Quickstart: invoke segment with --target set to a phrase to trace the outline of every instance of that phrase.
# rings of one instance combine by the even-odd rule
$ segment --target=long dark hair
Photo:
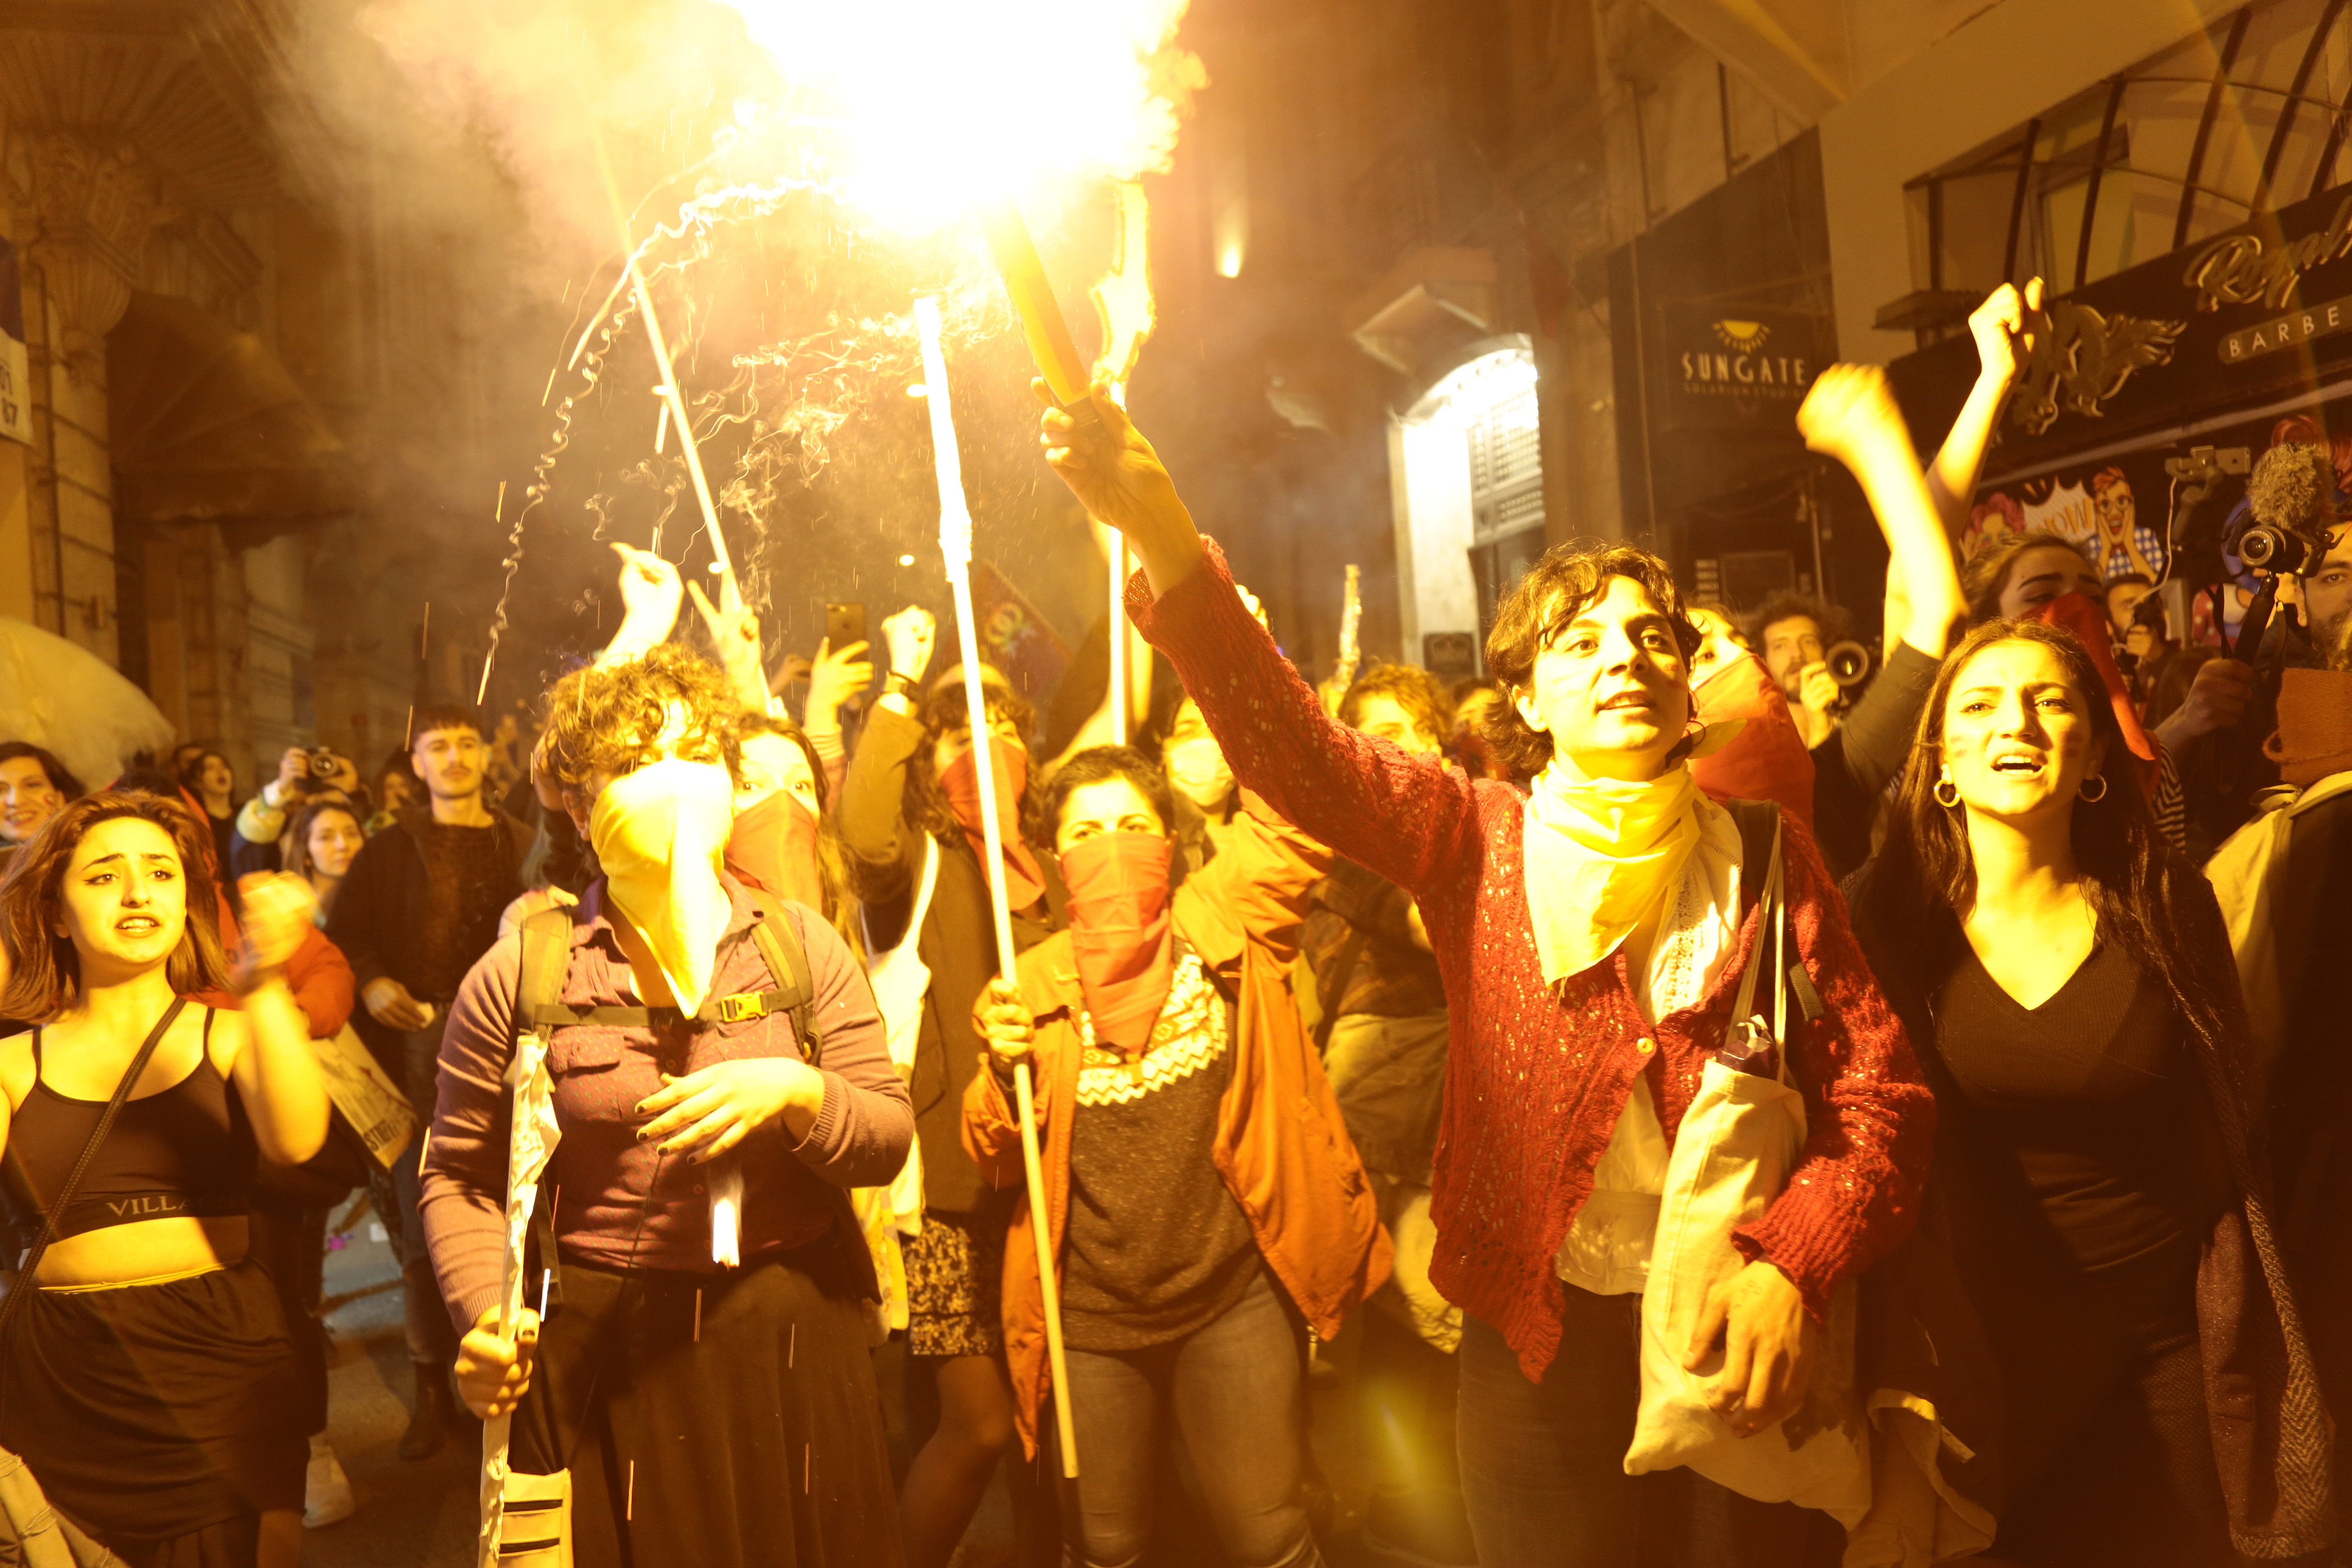
[[[1916,998],[1930,980],[1918,964],[1942,950],[1976,895],[1976,874],[1962,807],[1947,807],[1936,799],[1948,698],[1971,661],[1995,645],[2026,641],[2053,650],[2082,695],[2096,736],[2105,743],[2106,790],[2098,800],[2076,799],[2069,813],[2074,853],[2100,938],[2116,942],[2144,971],[2161,979],[2193,1022],[2220,1038],[2226,1018],[2237,1006],[2225,940],[2215,953],[2205,929],[2215,921],[2212,893],[2197,867],[2170,847],[2158,829],[2098,668],[2073,632],[2042,622],[1991,620],[1973,627],[1944,662],[1918,721],[1910,764],[1902,780],[1885,845],[1870,867],[1864,896],[1870,923],[1898,937],[1873,953],[1874,962],[1909,967],[1911,973],[1886,976]],[[2251,1093],[2250,1063],[2225,1059],[2234,1100]]]
[[[210,862],[214,844],[210,831],[182,801],[142,791],[110,791],[71,801],[11,858],[0,885],[0,945],[9,968],[6,988],[0,994],[0,1016],[30,1020],[47,1020],[59,1014],[79,986],[79,954],[70,939],[55,931],[62,909],[62,884],[77,847],[91,827],[112,819],[134,818],[153,824],[170,838],[181,860],[186,921],[181,942],[167,961],[167,974],[174,994],[183,995],[226,987],[227,971],[219,933],[219,895]]]

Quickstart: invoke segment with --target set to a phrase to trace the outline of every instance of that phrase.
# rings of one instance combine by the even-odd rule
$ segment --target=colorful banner
[[[1034,701],[1043,700],[1054,689],[1071,662],[1071,650],[1055,628],[1041,616],[1022,593],[988,562],[975,560],[970,573],[980,643],[985,661],[1004,675],[1014,689]]]

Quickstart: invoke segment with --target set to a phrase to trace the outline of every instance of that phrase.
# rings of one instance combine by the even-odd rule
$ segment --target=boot
[[[411,1419],[397,1447],[400,1459],[418,1462],[436,1455],[444,1446],[446,1429],[455,1419],[454,1403],[449,1387],[449,1368],[446,1363],[412,1363],[415,1377],[415,1396]]]

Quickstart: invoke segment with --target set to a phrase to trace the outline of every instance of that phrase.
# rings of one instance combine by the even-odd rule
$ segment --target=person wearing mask
[[[1431,1286],[1430,1180],[1440,1115],[1449,1026],[1445,990],[1419,911],[1408,892],[1351,861],[1337,858],[1312,894],[1302,939],[1316,983],[1314,1040],[1349,1131],[1370,1180],[1396,1252],[1389,1286],[1364,1318],[1357,1388],[1375,1479],[1364,1527],[1368,1551],[1444,1563],[1469,1563],[1472,1554],[1451,1452],[1461,1314]],[[1353,683],[1336,706],[1340,722],[1418,757],[1444,757],[1452,731],[1445,691],[1427,671],[1403,665],[1376,665]],[[1399,1441],[1402,1433],[1437,1451],[1433,1463]]]
[[[1019,1189],[1024,1166],[1012,1081],[1014,1066],[1034,1059],[1047,1212],[1062,1220],[1052,1239],[1082,1481],[1065,1529],[1073,1561],[1090,1565],[1133,1564],[1149,1552],[1165,1427],[1181,1432],[1211,1522],[1229,1558],[1250,1568],[1320,1564],[1301,1498],[1306,1415],[1302,1360],[1288,1311],[1326,1340],[1385,1277],[1391,1256],[1366,1180],[1288,990],[1303,912],[1328,851],[1244,805],[1220,856],[1171,893],[1171,798],[1160,772],[1130,748],[1083,751],[1056,773],[1030,819],[1032,841],[1056,853],[1070,889],[1069,928],[1023,955],[1016,982],[992,981],[975,1012],[991,1054],[963,1096],[964,1140],[990,1182]],[[1004,1316],[1024,1443],[1037,1451],[1051,1396],[1033,1213],[1024,1194],[1004,1256]]]
[[[69,804],[13,863],[0,890],[0,940],[9,976],[0,1012],[42,1022],[0,1043],[5,1149],[0,1184],[15,1258],[48,1235],[0,1352],[0,1445],[26,1459],[48,1502],[126,1560],[224,1568],[296,1568],[306,1464],[296,1359],[271,1279],[249,1255],[248,1200],[258,1160],[297,1164],[319,1152],[328,1130],[328,1098],[285,967],[310,931],[307,889],[295,878],[257,876],[245,885],[241,960],[232,975],[216,925],[209,829],[176,801],[142,792],[108,792]],[[105,1108],[134,1065],[142,1069],[105,1140],[82,1160]],[[62,1212],[54,1203],[78,1165],[82,1178]],[[236,1005],[215,1007],[205,997],[235,985]]]
[[[0,869],[5,869],[8,857],[35,836],[64,805],[84,793],[81,784],[51,752],[25,742],[0,742]]]
[[[177,783],[199,805],[215,841],[215,865],[224,868],[230,867],[236,811],[235,772],[226,758],[216,750],[203,747],[177,765]]]
[[[487,775],[480,729],[474,710],[453,702],[419,704],[412,719],[411,762],[428,795],[429,805],[399,813],[394,828],[370,838],[352,863],[337,893],[326,934],[351,962],[362,1005],[355,1026],[385,1070],[404,1085],[421,1120],[429,1121],[434,1102],[434,1077],[449,1005],[467,971],[496,940],[499,915],[520,890],[519,868],[532,842],[532,829],[489,808],[483,795]],[[404,1269],[404,1308],[415,1387],[412,1418],[398,1447],[403,1459],[423,1459],[440,1450],[454,1413],[448,1380],[455,1343],[435,1288],[416,1215],[421,1148],[402,1157],[394,1172]]]
[[[1927,1236],[1946,1237],[1962,1300],[1927,1305],[1932,1313],[1966,1306],[1976,1332],[1936,1331],[1942,1377],[1999,1402],[2000,1420],[1953,1434],[2000,1475],[1993,1559],[2077,1568],[2217,1564],[2323,1550],[2333,1533],[2325,1411],[2278,1243],[2244,1007],[2211,888],[2157,832],[2099,668],[2072,632],[2034,621],[1993,620],[1972,630],[1938,674],[1885,845],[1851,888],[1855,931],[1926,1062],[1940,1110]]]
[[[1120,527],[1143,564],[1127,596],[1139,629],[1170,658],[1245,784],[1284,818],[1414,895],[1451,1003],[1447,1092],[1433,1176],[1433,1284],[1465,1312],[1458,1449],[1479,1560],[1523,1568],[1631,1563],[1651,1488],[1622,1471],[1639,1394],[1638,1310],[1663,1164],[1705,1066],[1721,1044],[1756,921],[1748,900],[1765,879],[1764,850],[1749,855],[1733,815],[1705,801],[1683,761],[1695,741],[1685,660],[1697,644],[1664,562],[1629,545],[1554,549],[1506,595],[1486,646],[1486,667],[1510,693],[1504,759],[1534,787],[1476,780],[1339,726],[1234,595],[1220,552],[1201,538],[1158,457],[1112,399],[1094,397],[1103,431],[1077,443],[1070,416],[1049,405],[1040,433],[1047,462],[1094,515]],[[1904,1037],[1854,948],[1835,889],[1801,823],[1780,816],[1791,942],[1822,1005],[1790,1041],[1791,1066],[1807,1104],[1809,1137],[1781,1194],[1735,1237],[1747,1263],[1714,1290],[1690,1365],[1726,1344],[1710,1402],[1736,1433],[1760,1431],[1797,1407],[1809,1384],[1818,1327],[1839,1284],[1858,1275],[1910,1229],[1932,1140],[1933,1106]],[[1802,1510],[1760,1510],[1793,1531]]]
[[[847,771],[836,819],[854,890],[860,901],[878,1002],[896,1040],[913,1036],[911,1089],[922,1186],[921,1227],[902,1247],[909,1296],[908,1429],[919,1447],[899,1495],[907,1560],[917,1568],[940,1568],[961,1542],[1015,1434],[1013,1390],[1006,1377],[999,1300],[1008,1209],[961,1142],[963,1093],[978,1069],[983,1044],[971,1025],[973,1001],[998,969],[977,776],[962,681],[925,682],[937,631],[929,614],[910,606],[882,623],[889,667],[884,693],[873,704]],[[1030,792],[1029,705],[992,675],[985,683],[993,774],[1016,943],[1034,946],[1055,928],[1046,869],[1021,838],[1019,805]]]
[[[483,1417],[513,1413],[512,1466],[520,1474],[571,1473],[572,1550],[579,1560],[740,1568],[781,1561],[894,1568],[902,1560],[896,1533],[877,1525],[892,1508],[889,1470],[866,1331],[874,1279],[842,1189],[887,1181],[907,1155],[914,1121],[856,961],[814,909],[756,892],[721,868],[737,784],[732,697],[714,668],[672,646],[567,675],[550,693],[539,762],[604,870],[572,910],[562,1006],[598,1016],[552,1029],[550,1062],[560,1138],[545,1176],[557,1310],[543,1323],[529,1310],[509,1337],[497,1333],[506,1234],[509,1087],[526,934],[502,940],[466,978],[446,1038],[427,1167],[423,1217],[449,1317],[466,1331],[458,1373],[468,1406]],[[763,952],[760,928],[799,943],[813,992],[806,1005],[740,1017],[721,1001],[766,995],[783,982]],[[718,1201],[729,1181],[740,1181],[740,1208]]]

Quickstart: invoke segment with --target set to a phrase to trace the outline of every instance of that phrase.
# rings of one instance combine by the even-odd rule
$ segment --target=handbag
[[[19,1457],[0,1448],[0,1530],[14,1541],[0,1539],[0,1549],[13,1544],[26,1564],[43,1568],[122,1568],[121,1559],[49,1508],[34,1475]],[[5,1396],[5,1349],[8,1333],[33,1289],[38,1266],[54,1237],[58,1217],[66,1213],[133,1088],[187,1001],[177,995],[137,1051],[61,1187],[45,1211],[40,1230],[19,1263],[15,1282],[0,1305],[0,1396]]]
[[[1717,1349],[1696,1373],[1684,1370],[1684,1353],[1712,1289],[1748,1262],[1733,1242],[1734,1231],[1761,1216],[1784,1188],[1806,1142],[1806,1110],[1788,1061],[1788,998],[1793,989],[1809,1017],[1821,1012],[1810,978],[1788,966],[1784,868],[1777,820],[1750,961],[1742,979],[1724,1047],[1706,1064],[1700,1088],[1680,1126],[1669,1160],[1642,1312],[1641,1399],[1635,1435],[1623,1461],[1629,1475],[1684,1466],[1748,1498],[1824,1510],[1849,1528],[1867,1511],[1871,1501],[1870,1435],[1853,1380],[1857,1293],[1851,1280],[1838,1288],[1819,1340],[1812,1378],[1800,1409],[1763,1432],[1739,1438],[1706,1402],[1707,1387],[1723,1368],[1724,1352]],[[1759,973],[1767,972],[1767,941],[1773,987],[1769,1024],[1754,1011]]]

